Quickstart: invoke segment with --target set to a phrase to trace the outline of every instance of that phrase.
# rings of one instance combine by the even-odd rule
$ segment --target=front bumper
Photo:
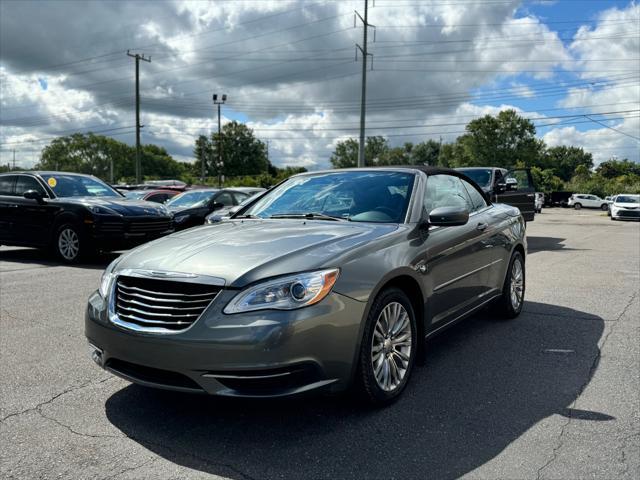
[[[324,389],[334,392],[346,389],[350,384],[361,335],[361,323],[366,304],[333,292],[316,305],[292,311],[263,311],[230,315],[223,314],[222,309],[237,292],[223,290],[190,329],[178,333],[166,335],[136,333],[117,326],[109,321],[106,301],[96,292],[90,297],[85,317],[85,334],[92,347],[94,361],[107,370],[132,382],[147,386],[187,392],[201,392],[216,395],[240,397],[276,397],[294,395],[309,391]]]
[[[628,209],[612,208],[611,211],[611,216],[616,219],[627,219],[625,218],[634,219],[640,219],[640,209]]]

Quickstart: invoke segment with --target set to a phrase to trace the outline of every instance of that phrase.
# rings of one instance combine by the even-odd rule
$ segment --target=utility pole
[[[127,55],[135,59],[135,79],[136,101],[136,174],[136,182],[140,185],[142,176],[141,167],[141,157],[140,134],[141,125],[140,124],[140,107],[139,84],[139,61],[142,60],[147,62],[151,62],[151,57],[146,58],[143,54],[131,54],[129,50],[127,50]]]
[[[218,125],[218,143],[217,147],[218,159],[218,187],[220,188],[222,185],[222,170],[223,166],[222,155],[221,116],[221,105],[225,103],[227,98],[226,94],[221,94],[221,100],[218,100],[218,95],[213,93],[213,104],[217,105]]]
[[[372,56],[372,54],[368,53],[368,47],[367,43],[368,37],[368,27],[376,27],[368,23],[368,0],[364,0],[364,18],[356,11],[355,13],[363,23],[363,46],[356,44],[356,47],[362,52],[362,71],[361,94],[360,125],[360,133],[358,155],[358,167],[365,167],[365,126],[366,104],[366,82],[367,62],[368,56]],[[375,29],[374,31],[374,42],[375,40]],[[357,50],[356,51],[356,61],[357,59]],[[355,17],[354,19],[354,27],[355,25]]]
[[[15,151],[15,149],[11,150],[13,151],[13,168],[11,169],[15,170],[16,168]]]
[[[269,173],[269,141],[267,138],[266,143],[266,160],[267,158],[266,166],[266,170],[267,176]]]
[[[112,157],[110,160],[110,184],[113,185],[114,181],[114,162]]]

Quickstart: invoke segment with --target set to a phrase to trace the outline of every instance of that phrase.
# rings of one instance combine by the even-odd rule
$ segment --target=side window
[[[227,192],[222,193],[216,197],[215,202],[223,204],[226,207],[233,206],[233,200],[231,194]]]
[[[434,175],[428,177],[424,201],[424,207],[427,212],[431,212],[434,209],[440,207],[464,207],[470,212],[474,210],[472,201],[462,182],[458,177],[444,174]]]
[[[249,197],[250,195],[244,193],[238,192],[234,192],[234,194],[237,204],[239,204]]]
[[[465,180],[461,179],[461,181],[466,189],[473,205],[473,209],[469,212],[481,210],[487,206],[487,204],[484,197],[478,190]]]
[[[26,191],[33,190],[40,192],[43,196],[48,197],[44,189],[36,179],[32,177],[24,175],[18,175],[15,190],[15,195],[19,196],[23,196]]]
[[[515,186],[514,190],[532,190],[533,186],[530,180],[529,174],[527,170],[518,169],[510,171],[506,174],[506,183],[511,184]]]
[[[6,175],[4,176],[0,176],[0,195],[4,195],[9,196],[13,195],[13,185],[16,177],[13,175]]]

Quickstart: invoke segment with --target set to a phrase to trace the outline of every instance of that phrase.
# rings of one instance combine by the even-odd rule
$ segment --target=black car
[[[456,169],[469,177],[477,183],[483,190],[491,202],[507,204],[518,208],[522,214],[526,222],[533,221],[535,214],[535,194],[536,190],[530,170],[527,168],[519,168],[508,170],[503,168],[491,167],[466,167]]]
[[[174,214],[174,224],[177,231],[196,226],[205,224],[205,218],[214,211],[224,208],[230,208],[239,204],[249,196],[249,194],[231,189],[197,189],[184,192],[172,198],[166,205],[170,212]]]
[[[50,247],[63,261],[74,262],[83,256],[97,250],[115,250],[131,247],[173,232],[172,216],[164,206],[148,202],[128,199],[94,176],[62,172],[12,172],[0,175],[0,244],[6,245],[36,247]]]

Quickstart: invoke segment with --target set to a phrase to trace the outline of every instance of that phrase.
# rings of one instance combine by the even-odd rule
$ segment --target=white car
[[[635,194],[620,194],[615,197],[614,203],[611,206],[611,219],[616,220],[628,218],[640,219],[640,195]]]
[[[569,199],[568,206],[576,209],[576,210],[580,209],[584,207],[589,208],[598,208],[604,211],[608,210],[608,203],[606,200],[599,197],[595,195],[587,194],[573,194]]]
[[[539,214],[543,211],[542,210],[544,203],[544,193],[540,192],[536,192],[535,195],[535,212]]]

